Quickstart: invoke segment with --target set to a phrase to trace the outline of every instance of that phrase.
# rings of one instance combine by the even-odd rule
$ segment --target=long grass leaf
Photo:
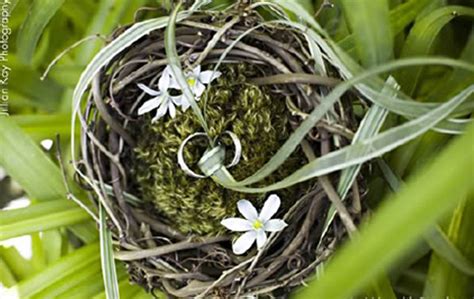
[[[31,298],[33,299],[56,298],[66,298],[58,296],[62,293],[75,287],[86,280],[93,275],[100,274],[100,263],[97,259],[95,261],[67,276],[46,288]]]
[[[428,54],[432,45],[442,28],[449,22],[456,17],[461,16],[467,16],[474,17],[474,9],[472,8],[460,6],[448,6],[437,9],[424,17],[415,23],[408,36],[405,44],[402,50],[401,57],[407,57],[422,56]],[[397,77],[402,89],[406,91],[410,95],[414,93],[421,75],[422,67],[416,67],[413,69],[405,70]]]
[[[15,237],[36,232],[67,226],[75,223],[79,223],[91,218],[85,211],[78,207],[76,207],[69,210],[51,213],[49,215],[31,218],[21,219],[17,221],[6,224],[0,225],[0,240],[4,240]]]
[[[98,244],[92,244],[87,246],[83,247],[64,257],[48,267],[44,271],[37,273],[31,277],[18,283],[18,284],[11,288],[6,290],[3,295],[7,298],[26,298],[34,295],[40,292],[49,286],[61,280],[71,274],[91,264],[99,259],[99,255],[95,254],[100,250]]]
[[[392,35],[395,36],[403,31],[410,23],[414,21],[421,11],[428,5],[433,1],[431,0],[411,0],[397,6],[389,12],[389,17]],[[353,52],[355,49],[355,37],[351,34],[346,37],[338,42],[342,49],[349,53]]]
[[[261,188],[250,188],[238,187],[255,182],[265,177],[278,167],[289,155],[306,134],[307,132],[322,115],[328,111],[335,99],[340,96],[339,92],[345,89],[344,84],[352,84],[351,79],[349,81],[339,86],[325,98],[321,105],[318,106],[294,132],[276,154],[271,158],[269,162],[265,165],[252,176],[237,183],[228,180],[225,176],[221,177],[215,177],[216,180],[229,188],[243,192],[266,192],[290,186],[316,176],[325,174],[351,166],[368,160],[391,150],[419,136],[427,131],[447,116],[460,104],[474,92],[474,85],[464,91],[455,97],[449,102],[442,105],[423,116],[361,142],[330,153],[307,164],[283,180],[279,182],[269,186]],[[401,60],[384,66],[376,67],[379,69],[403,63]]]
[[[360,141],[374,136],[378,133],[382,126],[388,113],[388,111],[377,105],[373,105],[366,114],[364,118],[361,122],[357,131],[351,143],[354,144]],[[344,200],[359,172],[361,167],[361,164],[341,170],[340,179],[338,185],[337,190],[342,200]],[[332,204],[328,211],[321,238],[324,237],[336,214],[336,210]],[[387,81],[387,83],[395,88],[399,88],[396,82],[391,76]],[[393,91],[385,89],[385,92],[391,93]]]
[[[50,200],[52,201],[41,202],[22,208],[13,209],[0,211],[0,225],[6,225],[13,222],[26,219],[38,217],[46,216],[52,213],[57,212],[65,211],[69,209],[73,209],[77,207],[74,203],[64,200]]]
[[[34,272],[33,266],[30,261],[23,257],[19,252],[16,247],[6,247],[0,246],[0,257],[5,263],[9,268],[14,275],[19,281],[27,278],[31,276]]]
[[[117,275],[115,265],[111,234],[107,226],[106,219],[106,213],[103,207],[101,205],[99,208],[100,224],[99,230],[100,234],[100,243],[101,265],[105,291],[107,299],[119,299],[120,295],[118,285]]]
[[[370,67],[389,60],[393,58],[393,38],[389,20],[389,6],[387,0],[372,1],[370,0],[341,0],[346,18],[353,33],[357,52],[361,61],[364,66]],[[375,22],[376,26],[373,25]]]
[[[347,298],[369,282],[398,258],[439,218],[454,207],[465,194],[474,188],[471,183],[470,175],[474,166],[474,155],[466,154],[466,149],[471,148],[474,141],[474,125],[471,125],[464,135],[458,138],[440,154],[438,158],[415,176],[395,195],[391,199],[384,202],[368,223],[363,226],[358,236],[340,250],[329,264],[324,275],[298,294],[297,298]]]
[[[13,123],[11,119],[4,117],[0,117],[0,164],[9,174],[13,178],[20,184],[31,197],[41,201],[63,198],[65,197],[66,192],[59,169],[42,151],[29,137],[25,135],[19,127]]]
[[[168,25],[165,31],[165,47],[166,53],[168,60],[169,65],[175,77],[183,92],[184,99],[189,103],[193,111],[197,117],[202,127],[207,134],[209,131],[207,124],[205,120],[202,112],[198,105],[192,92],[187,82],[183,73],[180,61],[178,55],[176,47],[176,39],[175,35],[176,23],[179,10],[181,6],[179,3],[175,8],[170,16],[169,20]]]
[[[474,226],[473,216],[474,210],[474,192],[471,192],[464,201],[459,204],[452,215],[448,226],[446,235],[439,233],[438,236],[442,236],[441,244],[435,254],[433,254],[431,260],[423,296],[427,298],[470,298],[473,294],[472,284],[474,253],[474,243],[472,237],[472,230]]]
[[[16,284],[16,280],[13,273],[12,272],[9,267],[1,257],[0,258],[0,285],[2,285],[7,288],[12,286]]]
[[[30,64],[32,61],[33,55],[39,40],[44,29],[50,20],[56,13],[63,4],[65,0],[35,0],[31,6],[29,14],[21,28],[21,29],[17,37],[17,46],[19,58],[26,64]]]

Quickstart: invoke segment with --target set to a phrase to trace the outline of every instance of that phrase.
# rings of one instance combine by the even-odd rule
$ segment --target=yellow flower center
[[[254,229],[259,229],[263,227],[264,226],[262,222],[261,221],[257,219],[253,224]]]
[[[192,87],[193,86],[195,85],[196,81],[197,80],[193,77],[189,78],[187,80],[188,85]]]

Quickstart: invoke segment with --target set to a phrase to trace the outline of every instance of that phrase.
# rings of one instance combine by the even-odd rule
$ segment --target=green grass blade
[[[72,231],[78,238],[86,244],[89,244],[95,242],[99,240],[99,235],[96,226],[95,222],[91,221],[86,222],[69,226],[68,225],[68,229]]]
[[[419,14],[426,6],[430,4],[432,0],[411,0],[397,6],[389,12],[389,17],[392,35],[395,36],[400,33],[413,21],[414,21]],[[355,39],[354,35],[349,35],[337,43],[342,47],[342,49],[351,54],[355,49]]]
[[[64,257],[48,267],[43,271],[35,274],[31,277],[23,281],[11,288],[6,290],[4,296],[7,298],[26,298],[35,295],[51,285],[63,279],[69,275],[90,264],[99,259],[99,255],[96,253],[100,250],[98,244],[92,244],[79,249]]]
[[[0,225],[0,240],[4,240],[23,235],[66,226],[84,221],[90,219],[90,216],[83,210],[79,207],[76,207],[69,210],[51,213],[45,216],[34,217],[32,218],[19,219],[16,221]]]
[[[373,105],[367,112],[364,118],[361,122],[357,131],[351,143],[354,144],[362,140],[375,136],[381,128],[388,114],[388,111],[377,105]],[[356,179],[361,167],[361,163],[352,167],[346,168],[341,171],[340,179],[338,185],[337,190],[342,200],[344,200],[354,181]],[[335,206],[332,203],[328,211],[321,239],[324,237],[336,214]],[[387,80],[387,84],[397,89],[398,89],[398,85],[394,79],[391,77]],[[384,88],[383,92],[391,94],[392,92],[391,88]]]
[[[439,218],[454,207],[466,193],[473,189],[470,175],[474,166],[474,155],[466,154],[466,149],[472,148],[474,140],[474,125],[471,125],[465,135],[458,138],[429,165],[415,176],[395,195],[390,200],[386,200],[367,224],[362,227],[360,234],[340,250],[329,264],[324,275],[298,294],[297,298],[347,298],[373,279],[398,258]]]
[[[87,36],[96,34],[109,35],[117,24],[117,23],[128,9],[128,7],[132,1],[128,0],[104,0],[99,2],[98,6],[85,34]],[[81,46],[78,50],[80,53],[77,58],[77,62],[82,65],[87,64],[95,53],[99,50],[101,44],[97,41],[91,41]]]
[[[141,288],[139,286],[131,284],[128,278],[124,278],[126,279],[121,280],[119,284],[120,292],[123,296],[125,298],[131,298],[140,291]],[[96,295],[91,299],[108,299],[111,297],[107,297],[105,291],[101,293]]]
[[[65,138],[69,138],[70,132],[70,118],[71,120],[70,114],[47,114],[43,115],[33,114],[21,114],[11,116],[11,120],[13,120],[22,130],[36,141],[40,141],[47,138],[52,139],[59,133],[63,140]]]
[[[451,264],[451,265],[467,275],[474,276],[474,263],[464,256],[445,234],[441,228],[437,224],[434,229],[433,229],[425,235],[425,239],[430,247],[441,257]],[[378,160],[380,168],[381,168],[384,176],[390,187],[394,192],[398,192],[403,185],[402,181],[383,160]]]
[[[17,49],[19,58],[26,64],[31,64],[35,50],[42,33],[44,29],[51,19],[63,4],[65,0],[35,0],[32,5],[28,16],[22,26],[17,38]]]
[[[190,105],[193,111],[197,117],[202,127],[206,133],[210,132],[207,125],[202,112],[198,105],[192,92],[187,82],[183,73],[180,61],[177,53],[175,35],[176,23],[179,10],[181,6],[181,1],[173,11],[169,19],[168,25],[165,31],[165,47],[166,53],[168,60],[169,65],[175,77],[183,92],[183,95],[185,99]]]
[[[95,274],[91,275],[86,279],[75,286],[63,292],[56,297],[59,299],[75,299],[92,298],[94,295],[103,291],[103,284],[102,275],[100,272],[100,264],[98,267],[99,272]]]
[[[22,280],[27,278],[31,276],[34,272],[33,266],[30,261],[24,258],[18,251],[15,247],[6,247],[0,246],[0,257],[5,263],[9,268],[13,274],[18,280]]]
[[[427,97],[431,101],[436,102],[440,102],[446,98],[459,91],[463,89],[474,81],[474,73],[459,69],[455,69],[450,73],[448,78],[444,78],[432,91]],[[460,59],[470,63],[474,62],[474,24],[466,45],[461,54]]]
[[[49,231],[42,232],[41,238],[42,240],[46,262],[48,265],[60,259],[62,254],[63,240],[63,236],[59,230],[51,230]]]
[[[34,299],[57,298],[60,294],[69,290],[75,287],[81,283],[85,281],[90,277],[100,273],[100,263],[98,260],[94,260],[94,261],[88,264],[77,271],[74,272],[46,288],[31,298]]]
[[[39,232],[34,232],[32,233],[31,234],[31,246],[32,256],[30,260],[31,263],[33,267],[35,273],[38,272],[42,271],[46,266],[46,259],[44,251],[44,248]]]
[[[405,44],[402,50],[401,57],[407,57],[422,56],[428,54],[432,45],[442,28],[455,17],[462,16],[467,16],[474,17],[474,9],[461,6],[448,6],[446,7],[440,8],[430,13],[415,23],[409,34]],[[417,68],[406,70],[401,72],[400,76],[397,76],[399,82],[403,89],[410,95],[414,94],[422,71],[422,67],[415,67]]]
[[[460,203],[452,215],[447,233],[442,242],[452,244],[452,248],[459,248],[457,263],[451,259],[447,259],[454,256],[451,254],[446,258],[447,253],[452,253],[453,249],[444,247],[442,252],[437,251],[432,257],[423,296],[427,298],[468,298],[473,295],[472,280],[474,273],[472,273],[474,257],[474,242],[472,237],[472,233],[474,226],[474,219],[472,216],[474,213],[474,193],[471,192],[467,199]]]
[[[438,226],[433,232],[427,234],[427,241],[431,248],[441,257],[451,264],[451,266],[455,268],[461,272],[469,276],[474,276],[474,263],[465,256],[461,252],[451,241],[447,235],[441,230]],[[459,232],[456,232],[456,237],[458,237],[457,234]],[[456,221],[458,219],[452,219]],[[467,240],[470,236],[466,238]]]
[[[16,280],[13,273],[3,259],[3,258],[0,257],[0,285],[4,285],[3,286],[8,288],[16,284]]]
[[[456,96],[448,102],[421,117],[394,128],[388,130],[371,138],[361,141],[357,143],[332,152],[322,157],[310,162],[284,179],[278,182],[268,186],[256,188],[242,187],[219,177],[214,178],[220,183],[227,187],[240,192],[256,193],[272,191],[287,187],[314,177],[326,174],[355,165],[379,156],[417,137],[426,132],[437,123],[448,116],[454,109],[474,92],[474,84],[463,92]],[[294,134],[301,133],[300,129],[309,119],[308,117],[289,139],[290,141]],[[323,102],[319,107],[330,102],[326,97],[327,102]]]
[[[107,226],[106,219],[106,213],[101,204],[99,208],[100,222],[100,248],[101,260],[102,272],[106,297],[109,299],[119,299],[120,295],[118,285],[117,275],[115,265],[111,234]]]
[[[363,65],[369,67],[385,62],[393,58],[393,38],[389,20],[389,8],[387,0],[371,1],[373,0],[341,0],[346,19],[353,33],[356,49],[359,57]]]
[[[65,211],[69,209],[77,208],[77,206],[72,202],[64,200],[51,200],[53,201],[41,202],[22,208],[7,210],[0,210],[0,225],[6,225],[13,222],[23,219],[33,218],[38,217],[46,216],[51,213]]]
[[[66,191],[63,182],[59,169],[42,151],[29,137],[24,134],[18,126],[14,124],[12,120],[5,117],[0,117],[0,164],[9,174],[13,178],[19,183],[32,198],[43,201],[61,198],[65,198]]]

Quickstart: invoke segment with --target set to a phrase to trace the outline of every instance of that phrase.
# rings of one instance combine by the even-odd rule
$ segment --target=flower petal
[[[209,84],[210,83],[214,80],[221,76],[221,72],[217,71],[216,72],[208,70],[208,71],[201,72],[199,76],[199,81],[200,81],[205,84]]]
[[[198,98],[204,93],[205,89],[205,85],[198,80],[197,80],[193,87],[192,86],[192,90],[195,96]]]
[[[171,77],[170,80],[169,85],[168,87],[173,89],[182,90],[181,87],[178,82],[174,77]]]
[[[182,103],[183,96],[181,95],[177,95],[179,96],[170,96],[170,97],[172,101],[175,105],[180,106]]]
[[[243,199],[238,201],[237,206],[240,213],[248,220],[253,223],[258,218],[258,214],[257,211],[250,201]]]
[[[138,110],[138,115],[142,115],[156,108],[161,104],[162,100],[162,98],[160,97],[155,97],[145,102]]]
[[[193,74],[194,74],[196,78],[198,78],[200,73],[201,73],[201,65],[196,66],[193,70]]]
[[[181,102],[181,107],[183,112],[184,112],[191,106],[187,99],[184,97],[182,97]]]
[[[157,91],[152,89],[145,85],[141,83],[140,83],[136,85],[146,93],[152,96],[158,96],[162,93],[159,91]]]
[[[165,100],[160,106],[157,111],[156,115],[155,116],[152,120],[152,123],[157,121],[159,119],[165,115],[168,109],[168,104]]]
[[[169,101],[168,103],[170,116],[173,118],[175,118],[176,114],[176,110],[175,106],[172,101]]]
[[[160,91],[163,92],[168,90],[171,81],[170,76],[170,74],[168,73],[163,72],[159,80],[158,85]]]
[[[264,223],[270,219],[276,213],[280,206],[280,198],[275,194],[271,194],[265,202],[263,207],[260,213],[259,218]]]
[[[284,220],[278,219],[270,219],[272,220],[268,220],[264,225],[264,230],[270,232],[277,232],[283,230],[287,225],[287,224]]]
[[[224,226],[228,229],[234,231],[239,232],[253,230],[252,225],[248,220],[240,218],[229,218],[221,220],[221,224]]]
[[[244,253],[252,246],[255,241],[257,236],[257,232],[253,230],[245,233],[236,240],[232,245],[233,251],[236,255],[240,255]]]
[[[267,240],[267,237],[265,231],[263,229],[259,229],[257,232],[257,239],[256,237],[257,243],[257,248],[260,249],[264,246]]]

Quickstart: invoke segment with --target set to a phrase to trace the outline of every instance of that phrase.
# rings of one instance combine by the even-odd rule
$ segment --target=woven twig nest
[[[110,227],[117,241],[117,258],[126,262],[131,280],[151,291],[159,289],[174,297],[229,297],[260,294],[284,295],[311,275],[317,266],[328,257],[336,243],[346,232],[337,220],[322,239],[322,231],[329,204],[327,193],[338,181],[336,176],[330,178],[324,187],[316,178],[273,192],[281,198],[282,204],[276,216],[285,220],[288,225],[283,231],[272,233],[262,250],[251,249],[243,255],[233,254],[231,245],[237,234],[226,229],[220,223],[222,219],[238,215],[236,204],[240,199],[247,198],[259,209],[270,193],[241,193],[222,186],[211,178],[193,178],[180,168],[177,160],[179,149],[187,137],[203,130],[193,110],[181,111],[179,107],[175,117],[165,116],[153,121],[154,113],[138,115],[138,108],[151,97],[137,86],[142,84],[154,89],[168,62],[165,50],[164,29],[158,29],[141,38],[115,56],[94,78],[88,100],[82,113],[82,164],[90,181],[98,184],[93,198],[103,198],[107,205]],[[304,34],[281,23],[264,23],[262,16],[250,7],[236,6],[223,12],[197,11],[176,24],[176,48],[184,71],[191,70],[198,65],[209,70],[216,68],[222,74],[208,86],[197,104],[204,113],[209,130],[208,137],[227,149],[229,161],[236,150],[235,141],[225,132],[232,132],[242,146],[240,162],[227,170],[238,180],[246,178],[268,162],[310,112],[340,79],[337,69],[323,55],[317,58],[325,67],[325,74],[319,69]],[[354,99],[341,98],[328,115],[319,122],[282,166],[255,187],[264,186],[282,180],[312,159],[349,144],[358,122],[352,110]],[[182,154],[191,170],[200,173],[197,163],[210,145],[205,139],[197,138],[187,144]],[[364,186],[359,179],[354,186],[353,198],[359,199]],[[355,208],[350,209],[355,219],[360,211],[356,201]],[[113,37],[127,33],[121,28]]]

